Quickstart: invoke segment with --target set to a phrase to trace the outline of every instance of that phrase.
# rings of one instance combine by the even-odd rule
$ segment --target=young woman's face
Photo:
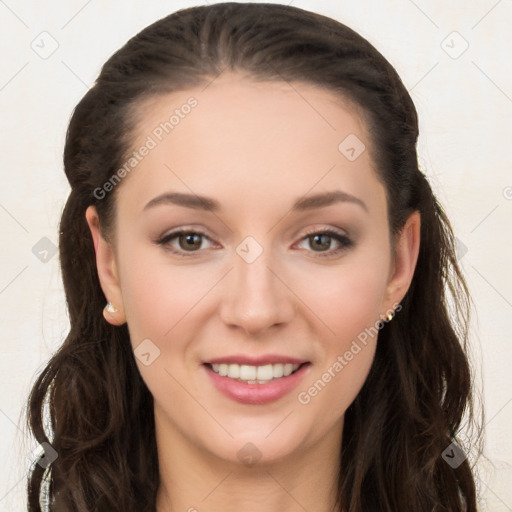
[[[417,251],[418,218],[414,215],[396,260],[392,259],[385,191],[372,166],[367,135],[359,118],[338,96],[310,85],[247,81],[236,75],[224,75],[204,89],[190,89],[153,100],[143,107],[138,132],[136,165],[118,186],[114,260],[103,240],[96,241],[102,289],[119,310],[108,317],[113,323],[126,320],[140,373],[154,398],[157,435],[231,462],[271,461],[296,454],[321,443],[339,446],[345,411],[362,387],[370,368],[375,351],[379,321],[397,306],[410,284]],[[88,219],[92,227],[93,210],[88,210]]]

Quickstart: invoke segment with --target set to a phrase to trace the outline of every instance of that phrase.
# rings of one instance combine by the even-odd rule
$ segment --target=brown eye
[[[202,244],[201,235],[191,232],[192,233],[181,234],[177,237],[179,242],[179,247],[185,250],[191,249],[194,250],[200,249]]]
[[[183,230],[183,229],[168,234],[162,237],[162,238],[156,242],[171,252],[180,256],[189,256],[193,254],[202,252],[201,249],[204,249],[203,244],[205,240],[211,242],[208,236],[203,233],[189,230]]]
[[[316,234],[308,237],[310,244],[311,248],[318,248],[322,251],[329,249],[331,245],[332,237],[328,235],[322,234]]]
[[[307,247],[304,248],[308,249],[321,257],[325,257],[334,256],[347,250],[352,247],[355,243],[346,235],[330,229],[327,230],[317,231],[306,233],[306,235],[301,241],[302,244],[306,243]]]

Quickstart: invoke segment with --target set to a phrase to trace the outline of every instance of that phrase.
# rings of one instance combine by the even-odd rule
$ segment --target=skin
[[[358,112],[339,96],[312,85],[280,82],[254,82],[240,75],[225,73],[203,90],[199,88],[169,94],[147,102],[141,110],[136,148],[173,111],[193,95],[199,105],[137,165],[118,187],[115,238],[109,243],[101,236],[95,207],[89,207],[86,216],[96,248],[97,268],[103,292],[118,310],[112,314],[105,310],[105,319],[116,326],[127,322],[134,349],[148,337],[161,353],[148,367],[136,359],[141,374],[154,398],[156,429],[161,479],[156,511],[289,512],[308,510],[333,511],[344,413],[362,387],[373,359],[378,336],[370,337],[360,352],[306,405],[298,401],[299,392],[307,390],[350,346],[359,334],[397,307],[410,286],[419,250],[420,215],[414,211],[393,246],[389,233],[385,190],[376,174],[370,154],[370,141]],[[290,355],[312,362],[300,386],[279,400],[265,405],[240,404],[224,396],[211,383],[202,365],[205,360],[237,353]],[[150,200],[168,190],[210,196],[221,203],[221,211],[213,213],[170,204],[142,210]],[[302,196],[339,189],[364,201],[367,211],[354,202],[341,202],[308,211],[289,212],[294,201]],[[175,238],[166,245],[191,256],[179,257],[154,241],[180,226],[206,234],[195,253],[184,239]],[[307,231],[321,232],[331,227],[349,236],[354,245],[332,255],[340,245],[333,237],[323,247],[306,236]],[[356,134],[367,148],[355,161],[349,161],[337,148],[348,134]],[[252,236],[264,252],[250,264],[236,253],[236,248],[247,236]],[[258,449],[261,459],[251,467],[243,463],[236,454],[249,441]]]

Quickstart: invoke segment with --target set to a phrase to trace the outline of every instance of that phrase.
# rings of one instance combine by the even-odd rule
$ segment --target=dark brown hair
[[[390,236],[396,236],[413,210],[421,212],[421,245],[413,281],[394,320],[381,329],[373,365],[363,388],[346,412],[342,440],[343,470],[339,477],[339,504],[345,512],[442,512],[476,511],[476,492],[471,466],[467,459],[454,469],[442,458],[442,452],[456,439],[465,417],[473,425],[471,374],[466,353],[471,298],[456,260],[453,231],[424,174],[418,168],[416,148],[419,124],[414,104],[394,68],[368,41],[338,21],[297,8],[276,4],[224,3],[181,10],[152,24],[133,37],[105,63],[95,84],[76,106],[69,124],[64,154],[65,170],[71,189],[60,223],[60,258],[71,327],[68,336],[37,379],[28,401],[27,422],[38,443],[49,443],[59,456],[48,465],[34,464],[28,479],[28,511],[40,512],[40,498],[46,494],[53,512],[154,512],[159,479],[158,457],[154,431],[153,400],[137,369],[126,325],[113,328],[101,315],[106,301],[99,283],[92,240],[85,216],[87,206],[96,205],[105,239],[114,231],[115,198],[122,185],[99,200],[93,192],[117,172],[130,150],[137,123],[136,108],[144,99],[210,82],[226,69],[240,72],[254,80],[306,82],[334,92],[361,108],[371,141],[371,152],[378,175],[386,187]],[[42,421],[47,413],[51,424]],[[449,312],[450,300],[456,307]]]

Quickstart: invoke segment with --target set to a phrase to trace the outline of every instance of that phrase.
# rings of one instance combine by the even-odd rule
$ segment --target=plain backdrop
[[[373,43],[396,68],[414,101],[420,117],[419,161],[451,220],[459,242],[459,258],[476,304],[471,332],[475,381],[483,398],[486,428],[485,457],[479,464],[479,487],[482,511],[497,512],[512,511],[512,391],[511,380],[512,342],[512,286],[511,265],[512,173],[511,169],[512,81],[510,54],[512,47],[512,1],[508,0],[385,0],[293,0],[292,5],[328,15],[350,26]],[[16,512],[26,510],[25,495],[26,475],[35,444],[25,433],[23,411],[28,392],[36,377],[67,334],[68,322],[56,248],[59,218],[69,190],[61,165],[65,131],[73,108],[94,81],[104,61],[141,28],[178,9],[200,4],[194,1],[128,0],[121,2],[93,0],[54,0],[47,2],[0,0],[1,55],[0,80],[1,161],[0,224],[2,239],[0,286],[1,341],[0,357],[0,511]]]

